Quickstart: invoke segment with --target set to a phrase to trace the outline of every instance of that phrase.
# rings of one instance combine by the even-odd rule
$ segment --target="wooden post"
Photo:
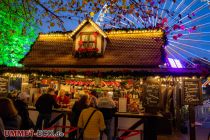
[[[144,138],[143,140],[157,140],[157,120],[158,122],[157,117],[146,117],[148,118],[144,118],[144,135],[143,139]]]
[[[67,115],[66,112],[63,116],[63,126],[66,126],[66,121],[67,117],[65,116]],[[65,132],[65,128],[66,127],[62,128],[62,132],[64,133]]]
[[[196,136],[195,121],[195,109],[194,105],[189,105],[189,122],[190,128],[189,126],[190,130],[190,140],[196,140]]]
[[[115,119],[114,122],[114,137],[116,138],[118,135],[118,117],[116,116],[113,118]]]

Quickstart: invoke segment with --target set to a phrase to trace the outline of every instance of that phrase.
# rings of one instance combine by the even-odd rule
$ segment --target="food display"
[[[29,105],[34,105],[39,97],[43,94],[45,94],[48,88],[54,88],[58,96],[60,90],[64,90],[66,95],[70,100],[70,105],[72,106],[74,102],[80,98],[84,94],[91,94],[91,91],[95,91],[97,93],[93,96],[99,97],[103,96],[103,92],[108,92],[110,96],[114,101],[117,107],[119,107],[119,98],[126,98],[126,103],[123,108],[126,108],[126,112],[135,113],[145,112],[150,108],[155,108],[156,111],[162,110],[163,111],[170,111],[170,103],[172,99],[167,97],[169,92],[171,94],[172,91],[167,88],[172,87],[173,90],[173,85],[172,81],[170,77],[166,78],[156,77],[153,76],[145,77],[121,76],[117,77],[108,76],[110,77],[99,77],[79,75],[52,76],[40,75],[36,75],[32,74],[22,78],[22,82],[21,91],[28,92],[28,95],[30,95],[29,101]]]

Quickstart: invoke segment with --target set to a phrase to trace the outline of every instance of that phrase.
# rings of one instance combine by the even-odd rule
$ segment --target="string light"
[[[108,36],[103,32],[104,31],[100,29],[97,24],[90,19],[86,20],[85,20],[73,31],[70,35],[70,37],[73,37],[77,31],[78,32],[88,21],[101,35],[105,38]]]

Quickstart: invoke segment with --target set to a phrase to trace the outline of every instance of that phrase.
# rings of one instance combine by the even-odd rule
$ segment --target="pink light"
[[[183,68],[182,64],[181,63],[178,59],[174,59],[175,62],[177,67],[179,68]]]
[[[177,68],[177,67],[174,60],[172,58],[168,58],[170,64],[172,68]]]

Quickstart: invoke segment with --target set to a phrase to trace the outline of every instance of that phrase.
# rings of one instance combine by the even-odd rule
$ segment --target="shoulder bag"
[[[91,118],[96,111],[95,109],[91,114],[86,123],[84,127],[81,131],[79,136],[78,139],[81,140],[83,139],[83,135],[86,128]]]

